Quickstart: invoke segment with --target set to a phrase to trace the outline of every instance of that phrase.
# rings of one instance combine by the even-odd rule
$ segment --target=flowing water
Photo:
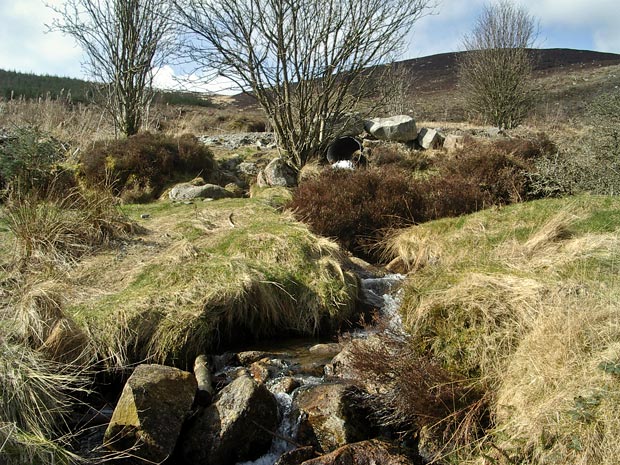
[[[329,362],[334,354],[322,352],[313,354],[309,349],[316,341],[293,341],[289,346],[277,347],[283,351],[283,359],[276,360],[282,365],[282,372],[276,375],[266,383],[267,388],[273,393],[277,401],[279,413],[281,420],[274,437],[270,450],[264,455],[253,461],[240,462],[236,465],[273,465],[284,452],[294,449],[295,445],[288,438],[296,437],[299,420],[298,414],[293,407],[293,400],[296,390],[303,386],[323,384],[324,378],[303,372],[303,367],[311,367],[317,364],[323,365]],[[392,331],[402,332],[402,321],[398,311],[402,294],[398,285],[404,280],[404,275],[396,274],[389,274],[382,277],[370,277],[361,279],[362,293],[362,302],[378,309],[387,327]],[[292,376],[300,386],[290,394],[280,392],[278,386],[281,376],[290,375],[290,369],[294,366],[302,367],[299,373]],[[368,336],[370,330],[356,330],[351,336],[355,338],[362,338]]]

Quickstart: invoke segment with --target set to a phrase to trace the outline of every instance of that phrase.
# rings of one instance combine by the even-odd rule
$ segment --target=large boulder
[[[298,389],[294,401],[295,407],[299,410],[301,419],[298,432],[298,443],[316,445],[322,452],[330,452],[348,443],[359,441],[368,438],[372,432],[368,419],[368,412],[361,407],[358,396],[360,392],[357,388],[349,384],[332,383],[330,384],[314,385]]]
[[[175,447],[183,422],[190,411],[197,388],[196,380],[192,374],[169,366],[144,364],[137,366],[125,385],[120,398],[104,436],[104,443],[107,448],[117,451],[131,450],[131,454],[150,462],[159,463],[171,455]]]
[[[399,115],[386,118],[374,118],[365,122],[365,130],[374,137],[381,140],[404,142],[412,141],[416,139],[418,134],[415,120],[411,117],[407,115]]]
[[[345,382],[353,382],[367,392],[371,394],[383,394],[389,387],[367,377],[359,373],[359,369],[353,362],[354,354],[368,354],[369,357],[379,347],[385,347],[384,340],[378,335],[371,335],[366,338],[354,339],[348,342],[337,355],[334,356],[330,363],[326,364],[324,368],[324,373],[326,377],[339,379]]]
[[[297,173],[294,168],[287,164],[283,158],[277,158],[273,160],[258,174],[257,183],[259,187],[294,187],[297,183]]]
[[[218,199],[234,197],[233,193],[222,187],[214,184],[194,185],[190,183],[182,183],[174,186],[169,193],[169,198],[174,201],[189,200],[200,198],[207,198]]]
[[[189,425],[182,444],[182,452],[187,463],[205,465],[231,465],[239,461],[256,459],[269,449],[272,439],[272,432],[276,430],[278,419],[278,413],[276,400],[263,384],[259,384],[245,374],[234,380],[217,395],[214,403],[197,416]]]
[[[393,465],[413,465],[415,462],[407,456],[402,453],[399,449],[387,442],[377,439],[346,445],[328,454],[312,459],[295,464],[290,462],[286,465]]]

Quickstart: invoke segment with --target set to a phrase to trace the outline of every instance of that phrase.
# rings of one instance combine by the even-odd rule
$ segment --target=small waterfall
[[[388,274],[382,277],[376,277],[361,279],[362,293],[364,303],[368,304],[380,309],[381,315],[385,318],[388,328],[397,332],[402,332],[402,320],[399,311],[402,295],[401,289],[393,291],[404,279],[406,275],[398,274]]]
[[[273,465],[279,458],[284,453],[296,447],[290,442],[283,438],[291,439],[296,437],[300,419],[293,407],[293,402],[294,392],[290,394],[282,392],[274,392],[274,388],[277,384],[278,378],[266,382],[266,387],[273,393],[278,405],[278,409],[281,420],[277,429],[269,451],[264,455],[253,461],[238,462],[236,465]],[[307,376],[299,376],[294,378],[300,383],[300,386],[316,384],[320,384],[323,379]]]
[[[396,289],[406,276],[399,274],[388,274],[382,277],[369,277],[361,279],[362,301],[366,304],[379,309],[389,329],[396,332],[403,332],[402,325],[402,320],[398,311],[402,296],[402,290]],[[281,420],[274,437],[270,450],[264,455],[253,461],[240,462],[236,465],[273,465],[283,453],[292,450],[295,446],[284,438],[295,438],[299,424],[299,418],[293,406],[293,398],[296,390],[290,394],[277,391],[278,375],[266,383],[267,387],[274,395],[276,399]],[[302,386],[321,384],[324,379],[311,376],[298,375],[293,377]],[[365,331],[356,331],[353,337],[365,337],[369,334]]]

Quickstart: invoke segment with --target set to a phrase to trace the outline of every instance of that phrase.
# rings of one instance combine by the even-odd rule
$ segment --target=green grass
[[[136,247],[131,256],[115,262],[109,254],[86,265],[91,272],[95,267],[103,267],[102,276],[92,279],[93,284],[114,280],[113,274],[127,274],[128,278],[115,282],[111,289],[98,289],[99,297],[76,302],[67,310],[73,318],[90,333],[103,356],[121,363],[149,358],[183,365],[190,362],[194,356],[223,342],[240,339],[269,337],[279,333],[315,334],[326,328],[334,328],[352,316],[357,292],[357,278],[340,267],[340,250],[334,243],[311,234],[306,227],[258,199],[227,199],[214,202],[178,206],[157,204],[124,207],[124,211],[131,219],[148,212],[150,218],[140,222],[150,231]],[[169,239],[157,246],[157,253],[141,260],[141,249],[152,241],[151,236],[169,235]]]
[[[416,354],[431,357],[458,378],[467,380],[471,388],[485,391],[488,396],[492,422],[485,435],[465,448],[445,448],[447,462],[474,463],[486,456],[487,463],[512,463],[613,464],[620,454],[616,439],[620,426],[620,384],[613,370],[603,370],[599,366],[614,366],[620,356],[620,198],[585,196],[564,199],[548,199],[485,211],[459,218],[441,220],[407,229],[390,239],[390,251],[412,270],[405,286],[401,311]]]

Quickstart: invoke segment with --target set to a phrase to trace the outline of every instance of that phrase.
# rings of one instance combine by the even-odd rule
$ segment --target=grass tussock
[[[51,361],[39,352],[7,335],[3,326],[0,342],[0,383],[3,394],[0,399],[0,454],[7,465],[29,463],[52,464],[70,464],[80,462],[80,458],[68,450],[65,436],[67,429],[63,422],[63,418],[72,411],[75,401],[74,396],[86,387],[86,378],[82,371],[70,365]]]
[[[74,188],[61,197],[40,195],[36,193],[22,193],[18,191],[9,191],[3,210],[3,215],[6,226],[12,233],[16,243],[16,257],[19,261],[32,263],[41,262],[56,265],[61,265],[73,262],[81,256],[107,244],[114,239],[126,237],[133,227],[118,210],[112,197],[104,192],[95,192]]]
[[[489,399],[491,423],[485,427],[485,434],[465,446],[449,441],[443,459],[460,463],[512,463],[613,464],[620,453],[616,439],[620,426],[617,403],[620,399],[619,368],[620,309],[617,304],[619,294],[620,244],[620,201],[612,197],[583,196],[565,200],[542,200],[474,214],[466,217],[436,221],[402,231],[389,240],[389,248],[413,272],[407,282],[401,311],[411,336],[407,346],[415,355],[429,357],[443,369]],[[434,237],[433,246],[425,247],[430,237]]]
[[[203,206],[167,206],[164,214],[156,214],[158,204],[151,205],[155,219],[149,223],[150,233],[123,257],[103,255],[85,261],[75,273],[76,284],[90,289],[75,299],[69,311],[95,342],[102,356],[117,363],[147,359],[183,364],[190,362],[195,355],[225,342],[236,342],[287,333],[313,334],[328,328],[334,328],[353,316],[357,291],[357,278],[341,267],[341,251],[334,242],[314,235],[303,225],[258,199],[233,199],[207,203]],[[164,230],[168,236],[161,240]]]

